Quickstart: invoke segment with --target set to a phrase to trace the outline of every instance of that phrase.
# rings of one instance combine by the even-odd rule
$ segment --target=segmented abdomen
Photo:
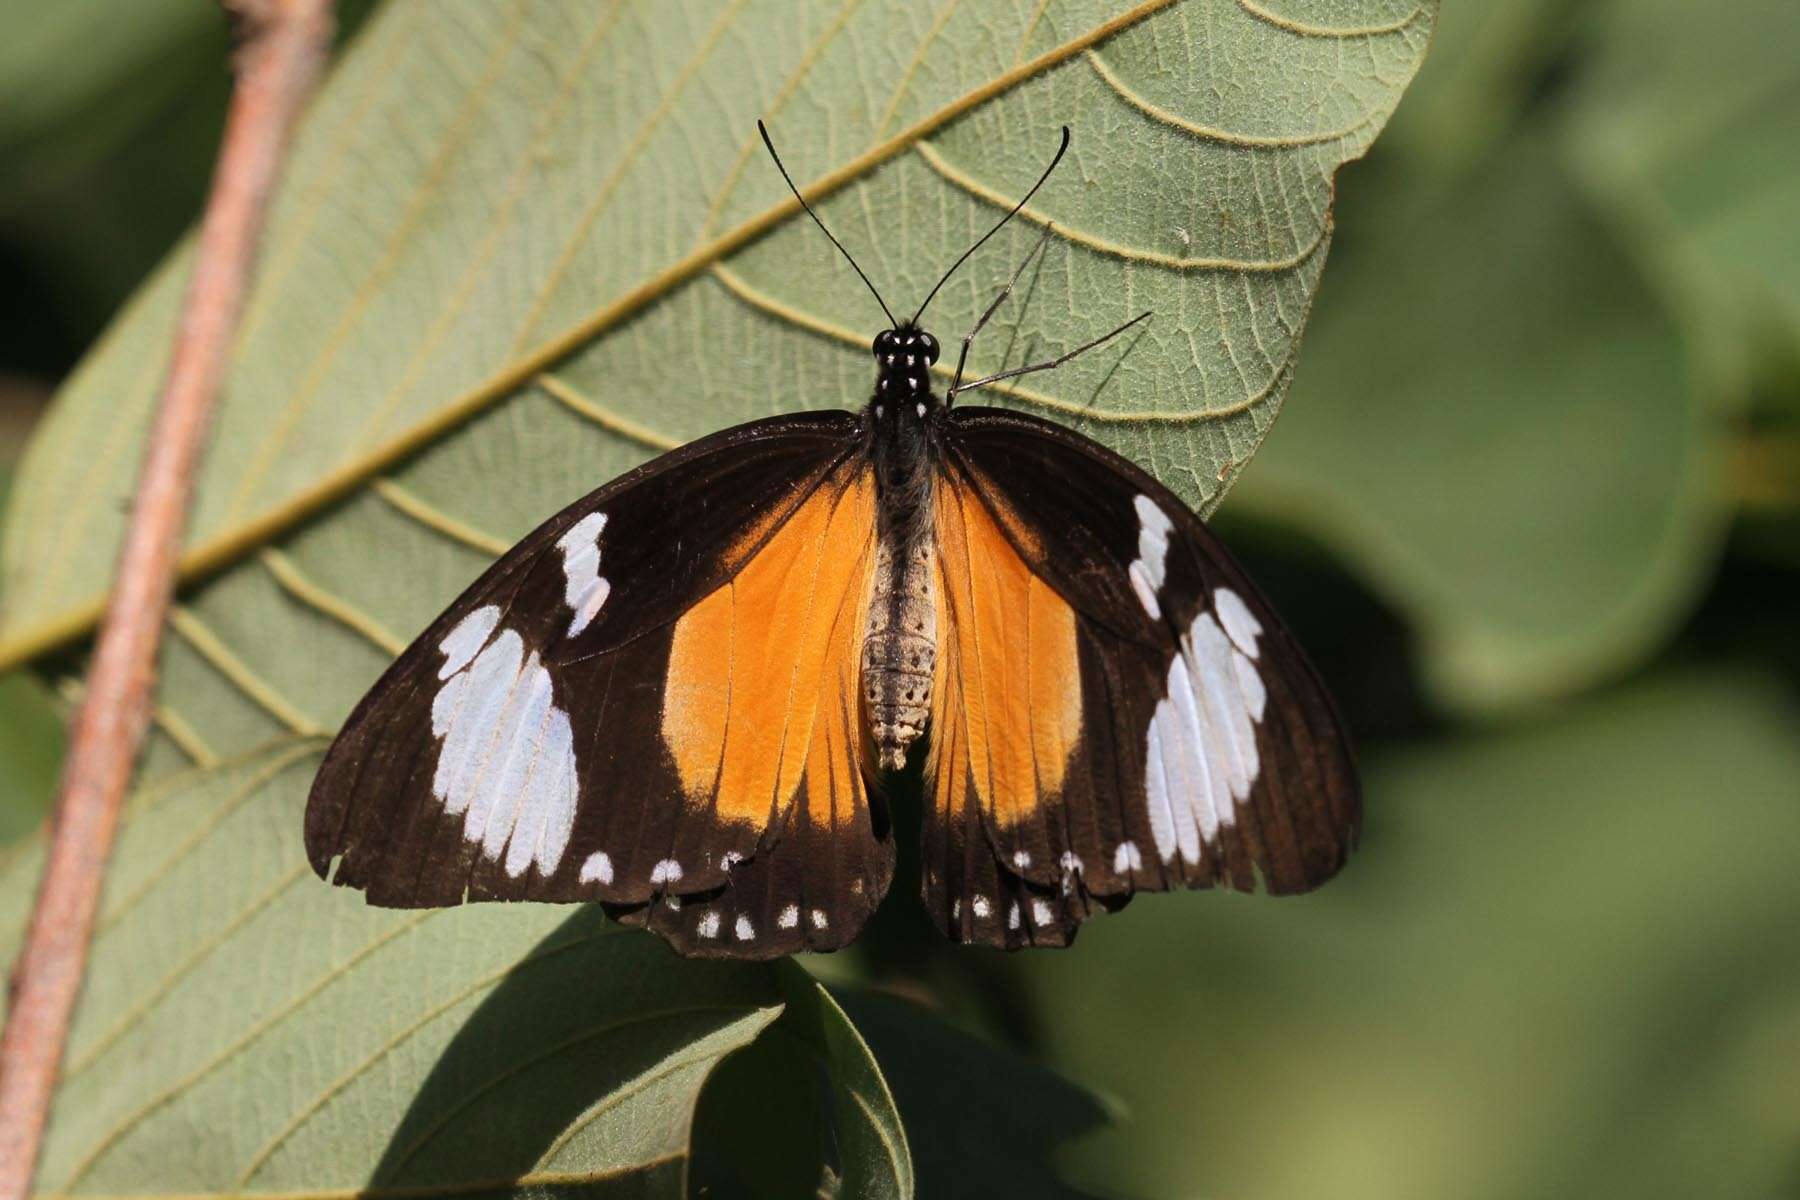
[[[878,551],[862,657],[862,690],[881,767],[889,769],[903,768],[909,748],[922,735],[928,720],[936,652],[936,625],[928,542],[924,539],[897,563],[893,548],[884,543]]]

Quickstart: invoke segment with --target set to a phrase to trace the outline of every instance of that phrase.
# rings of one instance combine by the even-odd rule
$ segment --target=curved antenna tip
[[[1071,142],[1071,128],[1065,123],[1061,128],[1061,136],[1059,146],[1050,163],[1029,190],[1000,220],[962,254],[943,275],[921,304],[909,323],[916,326],[922,318],[926,309],[952,275],[988,240],[1016,216],[1050,177],[1064,156]]]
[[[807,202],[792,179],[774,147],[769,133],[763,120],[758,117],[756,124],[766,148],[791,192],[801,207],[843,256],[869,290],[886,316],[891,328],[896,326],[897,322],[881,295],[867,275],[839,240],[824,224],[822,220]]]

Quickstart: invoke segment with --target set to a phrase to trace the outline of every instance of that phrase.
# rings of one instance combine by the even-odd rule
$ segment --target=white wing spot
[[[815,908],[810,911],[810,919],[813,926],[816,930],[824,930],[828,928],[828,918],[827,914],[824,910]]]
[[[1009,930],[1016,930],[1020,927],[1021,921],[1021,913],[1019,905],[1015,902],[1009,908],[1007,919],[1007,926]]]
[[[715,910],[706,912],[697,924],[697,932],[701,937],[710,939],[718,936],[720,929],[721,921],[720,914]]]
[[[991,904],[986,896],[977,894],[973,897],[971,907],[975,916],[979,918],[985,918],[991,914]]]
[[[798,925],[800,916],[798,906],[794,904],[789,904],[782,910],[777,919],[778,927],[782,929],[793,929]]]
[[[734,935],[738,941],[748,941],[753,940],[755,933],[753,924],[747,915],[739,915],[734,925]]]
[[[1083,869],[1083,863],[1080,857],[1072,852],[1065,851],[1060,858],[1061,869],[1066,873],[1071,874],[1080,873]]]
[[[1235,647],[1251,660],[1258,659],[1258,639],[1264,629],[1238,594],[1229,588],[1220,587],[1213,592],[1213,606],[1226,633]]]
[[[431,789],[448,814],[463,817],[463,835],[489,862],[499,861],[509,877],[518,878],[534,866],[546,877],[558,868],[573,827],[578,789],[572,730],[567,712],[555,704],[553,681],[534,650],[527,657],[523,640],[516,631],[503,630],[491,639],[500,610],[490,605],[469,615],[439,644],[448,661],[432,706],[432,730],[440,745]]]
[[[677,912],[681,910],[682,906],[682,898],[679,896],[670,896],[666,898],[665,902],[669,910]]]
[[[579,883],[597,882],[611,884],[614,878],[613,866],[609,857],[604,851],[591,854],[584,862],[579,872]]]
[[[438,679],[444,680],[462,670],[486,643],[498,624],[501,614],[499,606],[488,605],[474,611],[464,618],[439,644],[439,649],[447,658],[438,673]]]
[[[1137,495],[1133,503],[1139,522],[1138,555],[1128,568],[1128,576],[1132,587],[1150,618],[1160,620],[1162,615],[1157,596],[1165,580],[1167,556],[1173,523],[1164,511],[1147,496]]]
[[[1142,859],[1139,849],[1133,841],[1125,841],[1117,847],[1114,856],[1114,874],[1124,874],[1128,871],[1136,871],[1142,869]]]
[[[1054,913],[1049,903],[1042,899],[1034,899],[1032,907],[1033,921],[1035,925],[1042,926],[1051,924],[1054,919]]]
[[[744,860],[744,856],[736,851],[727,851],[720,857],[720,869],[729,872]]]
[[[1015,867],[1021,870],[1028,868],[1032,860],[1030,853],[1024,850],[1018,850],[1012,856],[1012,861]]]
[[[600,555],[598,539],[607,522],[606,514],[595,512],[585,516],[563,534],[556,544],[562,554],[565,579],[564,599],[573,614],[565,636],[573,638],[585,630],[598,613],[610,594],[610,582],[598,574]]]
[[[676,860],[670,859],[659,860],[653,867],[650,876],[652,885],[661,885],[678,881],[682,878],[683,872],[682,868]]]
[[[1200,861],[1200,842],[1212,843],[1220,828],[1234,824],[1238,805],[1246,800],[1261,771],[1256,729],[1266,712],[1267,693],[1253,662],[1261,627],[1236,593],[1222,587],[1213,594],[1219,620],[1210,612],[1201,612],[1193,620],[1169,666],[1165,696],[1158,704],[1146,734],[1146,789],[1151,826],[1162,860]]]
[[[955,898],[953,902],[951,913],[952,921],[960,920],[962,902],[960,898]]]

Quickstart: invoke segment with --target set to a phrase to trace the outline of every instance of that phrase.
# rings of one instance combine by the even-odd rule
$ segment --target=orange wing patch
[[[1082,726],[1075,613],[1065,601],[1029,570],[981,499],[948,476],[940,477],[935,496],[940,646],[934,690],[932,773],[940,802],[954,812],[962,809],[970,783],[993,820],[1006,829],[1034,817],[1040,801],[1059,792]]]
[[[859,641],[866,621],[876,530],[873,478],[864,470],[846,478],[828,480],[759,548],[735,577],[686,613],[675,625],[663,700],[662,735],[674,758],[684,793],[694,802],[712,801],[718,817],[765,827],[793,798],[804,777],[810,796],[833,799],[807,806],[814,822],[830,824],[836,804],[862,800],[861,772],[852,758],[861,745],[855,729]]]

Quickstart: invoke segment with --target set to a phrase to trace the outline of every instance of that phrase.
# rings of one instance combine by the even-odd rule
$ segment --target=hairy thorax
[[[877,555],[861,663],[864,702],[881,767],[889,770],[904,767],[909,748],[923,733],[928,720],[937,647],[935,599],[932,584],[929,537],[883,539]]]

